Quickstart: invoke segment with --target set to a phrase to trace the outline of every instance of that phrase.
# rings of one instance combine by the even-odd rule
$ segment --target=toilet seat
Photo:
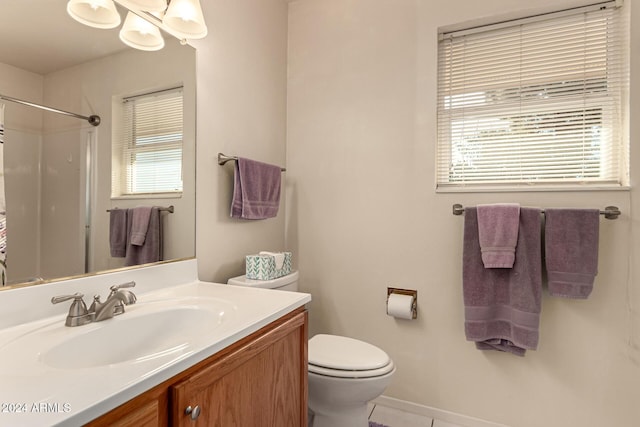
[[[310,339],[308,345],[308,369],[310,373],[341,378],[370,378],[385,375],[394,370],[394,363],[385,352],[377,347],[362,341],[347,337],[323,334],[319,334]]]
[[[314,374],[331,377],[342,378],[372,378],[387,375],[395,369],[393,362],[391,362],[383,368],[372,370],[341,370],[325,368],[311,364],[308,365],[308,372]]]

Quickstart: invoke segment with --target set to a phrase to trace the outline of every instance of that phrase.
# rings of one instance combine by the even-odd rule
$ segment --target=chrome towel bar
[[[605,218],[613,220],[618,218],[618,216],[622,214],[618,207],[614,206],[608,206],[603,210],[599,211],[600,215],[604,215]],[[453,204],[452,211],[453,215],[462,215],[464,212],[464,206],[460,204]],[[545,213],[544,209],[540,212]]]
[[[239,157],[235,156],[228,156],[222,153],[218,153],[218,163],[219,165],[223,165],[228,162],[231,161],[237,161]],[[286,171],[286,168],[280,168],[281,171]]]
[[[174,207],[175,206],[171,205],[167,207],[158,207],[158,210],[161,211],[166,211],[170,213],[174,213]],[[117,208],[112,209],[108,209],[105,211],[110,212],[113,210],[116,210],[120,208],[115,207]]]

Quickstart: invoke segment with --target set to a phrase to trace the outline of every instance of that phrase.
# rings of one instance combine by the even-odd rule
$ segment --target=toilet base
[[[368,427],[368,416],[367,405],[347,409],[343,407],[341,412],[338,414],[324,413],[326,414],[314,414],[312,418],[312,422],[310,422],[309,427]]]
[[[382,376],[359,378],[348,378],[327,376],[308,371],[308,407],[315,415],[312,427],[368,427],[368,402],[380,396],[386,388],[395,372],[395,366],[391,371]]]

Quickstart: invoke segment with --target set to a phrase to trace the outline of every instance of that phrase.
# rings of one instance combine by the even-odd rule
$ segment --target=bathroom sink
[[[131,361],[139,362],[154,358],[186,352],[198,341],[201,335],[221,324],[224,318],[225,312],[192,307],[178,307],[149,312],[142,315],[126,317],[128,313],[102,322],[102,327],[74,336],[56,345],[41,355],[40,360],[51,367],[67,369],[87,368]]]
[[[210,334],[226,322],[235,313],[235,305],[224,300],[211,298],[187,298],[166,300],[127,306],[123,314],[103,321],[75,327],[66,327],[63,321],[57,321],[45,327],[36,329],[26,333],[0,350],[0,357],[7,352],[12,352],[12,348],[33,349],[39,363],[51,368],[62,369],[80,369],[102,367],[123,363],[138,364],[161,358],[172,360],[192,353],[207,340]]]
[[[27,288],[28,293],[3,300],[3,321],[19,312],[42,312],[41,316],[33,315],[18,324],[0,327],[0,402],[27,402],[11,406],[16,412],[0,414],[0,425],[40,426],[44,425],[73,426],[82,425],[176,376],[310,301],[309,294],[254,289],[207,282],[195,281],[143,291],[144,280],[138,284],[137,303],[125,306],[125,313],[112,318],[75,327],[64,326],[69,307],[52,305],[48,302],[52,295],[72,294],[78,291],[88,294],[104,292],[103,280],[97,276],[98,284],[75,283]],[[127,283],[133,273],[127,270],[109,279],[111,283]],[[174,280],[182,280],[183,276],[191,277],[191,273],[178,271],[171,274]],[[195,262],[189,261],[190,268],[196,276]],[[164,272],[164,265],[150,267]],[[14,291],[6,291],[10,297]]]

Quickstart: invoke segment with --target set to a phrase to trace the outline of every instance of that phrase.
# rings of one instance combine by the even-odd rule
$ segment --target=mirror
[[[109,210],[146,206],[173,207],[173,213],[162,212],[164,261],[195,257],[195,49],[165,34],[166,45],[161,51],[145,52],[126,47],[118,38],[119,28],[104,30],[87,27],[73,20],[66,14],[66,0],[34,0],[4,1],[0,5],[0,65],[0,94],[87,116],[98,114],[102,123],[96,128],[83,120],[1,100],[4,105],[4,124],[3,165],[7,219],[7,285],[30,284],[123,268],[124,258],[111,258],[109,244]],[[184,94],[183,161],[182,165],[183,191],[180,195],[160,195],[156,196],[111,198],[112,142],[119,128],[119,113],[123,98],[175,87],[181,85]],[[118,7],[124,22],[125,12]]]

